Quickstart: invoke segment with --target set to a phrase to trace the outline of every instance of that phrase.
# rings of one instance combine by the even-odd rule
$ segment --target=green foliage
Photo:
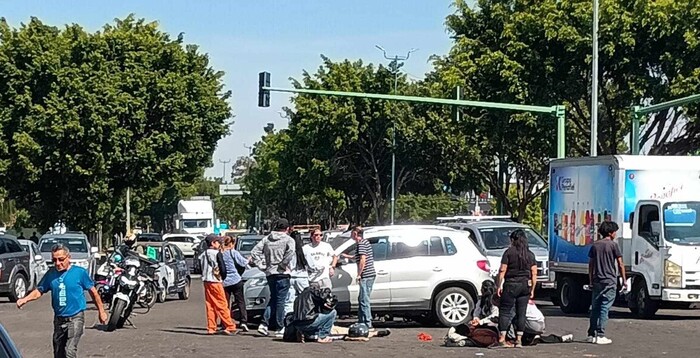
[[[101,222],[107,227],[124,220],[123,209],[126,187],[136,188],[135,212],[170,211],[176,204],[181,185],[197,180],[210,163],[217,141],[227,133],[231,113],[227,100],[231,94],[223,90],[222,73],[211,68],[207,55],[200,53],[196,46],[184,44],[182,35],[173,40],[153,24],[129,16],[94,33],[88,33],[78,25],[69,25],[62,29],[45,25],[36,18],[16,29],[10,28],[3,20],[0,24],[0,160],[0,184],[43,228],[62,218],[74,229],[91,229]]]
[[[409,223],[433,223],[437,217],[457,215],[466,213],[469,209],[468,201],[461,199],[456,199],[444,194],[424,195],[411,193],[402,195],[397,198],[396,209],[396,222],[400,223],[404,222]]]
[[[515,217],[519,217],[520,222],[530,226],[539,232],[543,232],[544,226],[544,208],[542,205],[542,196],[538,196],[532,200],[529,204],[526,205],[524,213],[523,212],[521,217],[519,212],[510,212],[509,214]],[[518,197],[515,188],[511,188],[509,195],[509,200],[514,203],[514,206],[518,207]]]

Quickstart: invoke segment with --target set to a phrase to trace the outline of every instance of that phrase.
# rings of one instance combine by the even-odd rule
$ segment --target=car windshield
[[[700,245],[700,223],[697,216],[700,211],[700,202],[679,202],[675,203],[668,203],[663,206],[664,226],[664,236],[667,241],[674,244],[685,245]]]
[[[138,234],[137,237],[137,241],[146,242],[158,242],[163,241],[161,235],[157,234]]]
[[[41,243],[40,252],[51,252],[52,248],[57,244],[61,244],[65,246],[69,249],[71,253],[88,253],[87,243],[85,239],[79,238],[56,238],[55,237],[51,238],[41,239]]]
[[[263,237],[239,237],[238,239],[237,250],[240,252],[251,252],[252,250],[255,246],[262,238]]]
[[[170,242],[175,242],[190,243],[194,242],[194,239],[190,237],[184,236],[176,236],[172,237],[169,237],[164,240]]]
[[[21,245],[22,249],[27,252],[30,252],[30,249],[28,245],[22,244]]]
[[[330,240],[329,242],[334,251],[344,243],[350,239],[349,232],[347,235],[341,234],[331,239]]]
[[[206,220],[180,220],[181,227],[185,229],[207,228],[209,225],[209,220],[204,219]]]
[[[533,230],[529,228],[517,227],[499,227],[495,228],[487,228],[479,229],[482,239],[487,250],[496,250],[508,248],[510,244],[510,234],[517,229],[522,229],[525,233],[528,239],[528,244],[530,248],[534,247],[547,248],[547,244],[543,238]]]

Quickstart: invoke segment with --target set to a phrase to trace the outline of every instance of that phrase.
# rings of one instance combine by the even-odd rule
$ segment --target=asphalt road
[[[207,355],[222,355],[242,357],[277,357],[282,355],[292,357],[324,356],[329,357],[425,357],[438,355],[444,357],[651,357],[667,356],[672,357],[688,356],[697,346],[697,328],[700,321],[700,311],[660,311],[657,319],[649,321],[632,319],[625,309],[616,308],[609,326],[609,337],[615,341],[611,346],[598,346],[584,343],[587,318],[583,316],[573,317],[560,315],[558,308],[544,303],[540,306],[547,317],[548,332],[560,334],[573,333],[578,342],[566,344],[495,350],[471,348],[448,348],[441,346],[446,328],[424,327],[404,322],[376,323],[377,327],[389,327],[393,331],[389,337],[373,339],[369,342],[336,342],[329,344],[308,343],[304,344],[286,343],[251,332],[232,337],[222,336],[206,336],[202,283],[195,280],[192,289],[192,296],[189,301],[170,300],[153,308],[150,313],[132,318],[136,328],[127,328],[113,332],[104,332],[97,322],[97,313],[93,309],[86,314],[86,330],[79,347],[80,357],[187,357]],[[49,296],[19,309],[4,299],[0,299],[0,321],[10,333],[24,357],[47,357],[51,355],[52,315]],[[416,337],[422,331],[433,336],[433,342],[421,342]],[[340,322],[347,325],[350,321]]]

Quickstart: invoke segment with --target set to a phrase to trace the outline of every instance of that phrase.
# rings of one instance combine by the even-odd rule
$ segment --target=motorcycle
[[[120,275],[114,275],[116,283],[112,288],[113,291],[110,308],[110,315],[107,327],[107,331],[114,331],[115,329],[122,328],[131,315],[135,305],[145,308],[147,313],[155,303],[157,295],[157,289],[154,281],[146,272],[146,266],[141,264],[139,258],[132,256],[127,256],[121,265],[122,269]]]

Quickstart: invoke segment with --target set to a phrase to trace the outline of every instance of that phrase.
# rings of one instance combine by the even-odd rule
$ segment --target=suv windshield
[[[86,253],[88,252],[86,239],[78,237],[70,237],[52,237],[50,238],[42,239],[40,249],[41,252],[51,252],[52,248],[57,244],[61,244],[65,246],[69,249],[71,253]]]
[[[261,236],[249,237],[242,236],[238,238],[237,243],[237,249],[239,252],[248,253],[252,251],[252,250],[259,241],[265,236]]]
[[[674,244],[687,245],[700,245],[700,224],[697,216],[700,209],[700,202],[679,202],[675,203],[668,203],[663,206],[664,226],[664,236],[666,240]]]
[[[335,238],[330,239],[329,243],[333,249],[334,250],[335,250],[339,247],[345,242],[351,239],[348,232],[347,236],[343,234],[333,237]]]
[[[508,248],[510,244],[510,233],[518,229],[522,229],[525,233],[528,239],[528,243],[529,247],[536,247],[547,248],[547,244],[543,238],[533,230],[529,228],[519,227],[499,227],[495,228],[487,228],[479,229],[482,239],[487,250],[496,250]]]

